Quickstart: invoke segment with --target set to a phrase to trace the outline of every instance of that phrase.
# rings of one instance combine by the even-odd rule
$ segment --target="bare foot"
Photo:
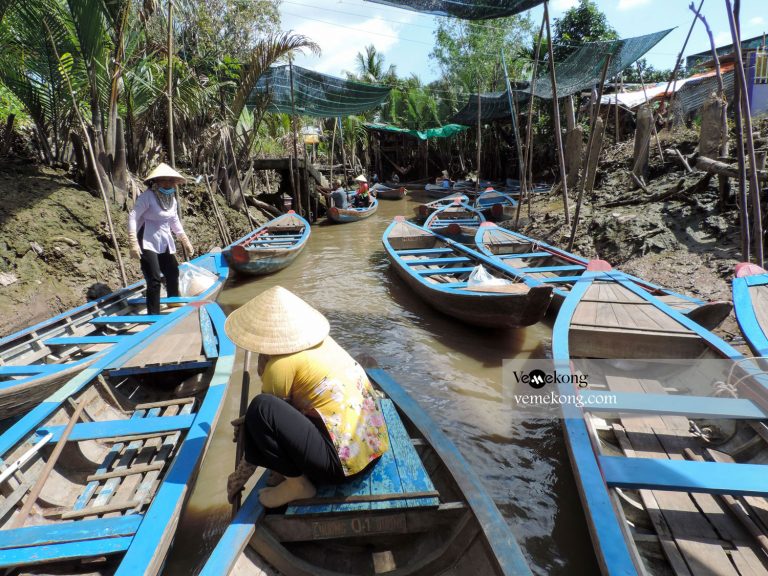
[[[282,506],[291,501],[306,498],[311,498],[316,494],[316,490],[313,484],[304,476],[294,478],[288,477],[279,485],[274,487],[266,487],[259,491],[259,501],[267,508],[274,508]]]

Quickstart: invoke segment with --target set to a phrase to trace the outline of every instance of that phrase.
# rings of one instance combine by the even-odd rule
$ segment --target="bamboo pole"
[[[547,0],[544,1],[544,15],[548,38],[549,69],[552,87],[553,107],[553,116],[555,132],[555,138],[557,150],[563,198],[564,220],[566,225],[570,224],[569,205],[567,183],[567,178],[561,130],[560,113],[557,90],[557,84],[553,51],[553,45],[550,20]]]
[[[743,120],[743,124],[737,125],[737,130],[745,133],[747,152],[750,160],[749,164],[750,194],[752,198],[753,218],[754,252],[756,262],[760,267],[764,266],[762,219],[761,213],[760,190],[757,175],[756,161],[752,127],[751,114],[739,34],[736,25],[731,0],[725,0],[736,58],[736,67],[737,79],[740,86]]]
[[[80,418],[86,403],[82,398],[77,405],[73,414],[70,418],[51,454],[48,458],[44,467],[26,499],[20,511],[11,523],[10,528],[17,528],[23,525],[33,506],[40,494],[50,474],[57,462],[62,452],[75,425]]]
[[[333,169],[334,163],[334,153],[336,134],[337,124],[337,120],[334,116],[334,123],[332,136],[330,158],[330,185],[332,190],[334,187]]]
[[[338,122],[339,128],[341,149],[342,155],[342,186],[346,191],[347,183],[346,160],[344,141],[343,125],[341,121],[341,117],[338,117]]]
[[[244,354],[243,369],[241,384],[241,394],[239,410],[239,418],[244,418],[248,407],[249,394],[250,374],[251,350],[246,350]],[[238,465],[243,457],[245,440],[245,431],[246,425],[244,421],[240,424],[236,445],[235,469]],[[234,518],[241,506],[242,491],[239,491],[234,498],[232,505],[232,517]]]
[[[245,212],[251,229],[255,229],[255,224],[250,214],[242,185],[239,171],[235,153],[230,136],[227,132],[222,131],[222,137],[225,142],[225,146],[228,146],[232,159],[234,170],[235,171],[234,176],[237,183],[240,196],[243,206]],[[225,162],[225,171],[229,162]]]
[[[671,108],[674,97],[676,84],[677,74],[681,65],[684,53],[696,23],[697,17],[703,6],[705,0],[701,0],[699,6],[693,19],[687,35],[682,47],[678,55],[675,66],[673,70],[672,77],[665,88],[664,95],[669,94],[669,100],[666,106],[668,106],[671,114]],[[666,128],[669,124],[670,116],[668,112],[665,124]],[[672,87],[672,91],[670,94],[670,87]]]
[[[748,199],[746,185],[747,176],[746,171],[743,134],[740,130],[736,130],[736,141],[738,164],[738,180],[739,190],[738,194],[741,232],[740,237],[741,242],[742,260],[749,263],[751,257],[751,235],[749,225],[749,216]],[[736,126],[741,126],[743,117],[741,108],[740,87],[739,82],[734,82],[734,90],[735,122]],[[735,0],[734,5],[734,18],[736,25],[737,32],[740,32],[739,14],[740,12],[740,0]]]
[[[517,115],[517,110],[512,97],[512,91],[507,68],[503,47],[501,49],[502,64],[506,83],[513,130],[516,144],[520,182],[520,187],[521,191],[526,188],[527,179],[526,181],[525,167],[523,161],[523,156],[522,145],[518,128]]]
[[[595,146],[602,146],[602,136],[596,141],[595,136],[597,121],[599,117],[599,107],[609,66],[612,58],[612,54],[608,52],[603,67],[597,97],[596,113],[594,115],[594,120],[591,125],[587,148],[587,152],[583,161],[583,175],[577,186],[578,192],[575,210],[568,246],[568,252],[572,250],[577,229],[585,186],[591,161],[594,161],[595,172],[600,149],[594,150]]]
[[[290,164],[292,175],[291,181],[293,188],[296,213],[302,216],[302,207],[300,187],[301,186],[299,178],[293,174],[294,162],[296,166],[296,171],[298,168],[297,126],[295,106],[294,85],[292,59],[289,59],[289,66],[290,88],[292,115],[292,122],[293,158]]]
[[[535,83],[540,53],[541,40],[545,24],[545,17],[543,16],[535,47],[530,86],[530,96],[528,110],[528,116],[526,130],[526,143],[524,153],[524,168],[527,174],[527,181],[530,185],[532,191],[532,136],[533,114],[533,105],[535,93]],[[527,198],[528,204],[528,215],[530,218],[531,208],[531,204],[529,190],[524,190],[521,185],[515,219],[515,228],[518,227],[522,204]]]
[[[107,222],[115,253],[116,258],[124,287],[128,286],[128,281],[114,228],[108,199],[106,191],[97,167],[97,162],[93,147],[93,143],[76,99],[69,76],[64,67],[59,67],[65,79],[70,95],[75,113],[86,141],[90,161],[96,173],[96,181],[104,204]],[[54,40],[47,22],[43,18],[42,23],[45,28],[52,48],[57,61],[61,60]]]
[[[168,129],[168,141],[169,163],[171,167],[175,168],[174,128],[173,101],[173,0],[168,0],[168,18],[167,41],[168,58],[167,69]]]

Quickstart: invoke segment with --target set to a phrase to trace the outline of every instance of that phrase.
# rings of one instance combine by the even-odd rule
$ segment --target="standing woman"
[[[138,198],[133,209],[129,214],[128,226],[131,257],[140,258],[142,272],[147,284],[146,295],[148,315],[156,315],[160,313],[160,298],[161,276],[165,276],[167,293],[169,297],[179,296],[179,278],[178,263],[175,257],[176,247],[171,231],[178,238],[188,257],[192,257],[194,250],[184,231],[178,215],[176,196],[176,187],[186,181],[183,176],[165,163],[160,163],[147,177],[144,182],[148,187]]]

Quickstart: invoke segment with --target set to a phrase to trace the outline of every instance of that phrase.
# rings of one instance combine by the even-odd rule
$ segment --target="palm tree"
[[[371,44],[365,48],[365,54],[357,52],[356,59],[356,78],[363,82],[379,84],[389,84],[396,79],[396,69],[395,65],[391,65],[384,71],[384,56],[376,50],[375,46]]]

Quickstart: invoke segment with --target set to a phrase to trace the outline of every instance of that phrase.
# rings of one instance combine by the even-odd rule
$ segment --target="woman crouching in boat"
[[[361,174],[354,179],[359,184],[355,195],[353,199],[353,206],[358,207],[365,208],[369,207],[371,202],[369,189],[366,177]]]
[[[179,173],[165,163],[160,163],[147,177],[144,182],[148,187],[138,198],[128,218],[128,226],[131,257],[140,258],[142,272],[147,286],[146,290],[147,312],[150,316],[160,314],[160,297],[161,275],[165,277],[167,296],[172,297],[179,296],[179,278],[178,263],[175,257],[176,247],[171,232],[175,234],[186,252],[187,258],[191,258],[194,253],[193,247],[185,233],[178,215],[175,193],[177,186],[185,182],[185,178]]]
[[[386,424],[363,368],[329,336],[329,323],[323,315],[286,289],[278,286],[264,292],[231,314],[225,325],[226,333],[238,346],[259,354],[258,373],[262,381],[262,392],[251,401],[243,422],[245,429],[244,458],[229,477],[227,485],[228,499],[232,502],[259,465],[286,477],[278,486],[261,489],[259,499],[265,507],[275,508],[297,499],[314,497],[316,484],[341,483],[360,473],[390,448]]]

